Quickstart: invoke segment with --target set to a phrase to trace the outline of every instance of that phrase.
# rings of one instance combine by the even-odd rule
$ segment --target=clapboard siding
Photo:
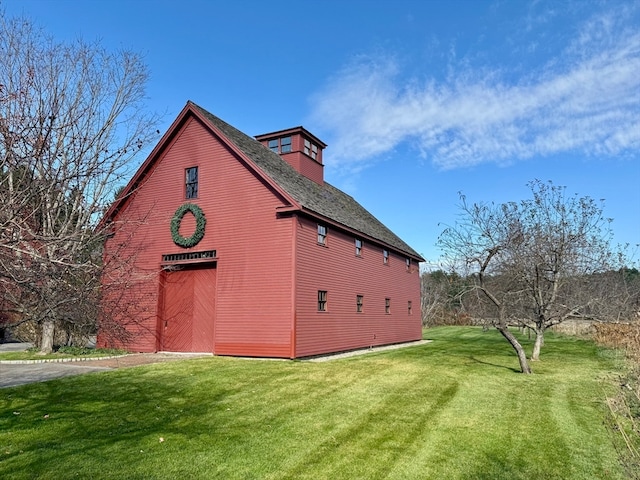
[[[297,224],[296,352],[296,356],[307,356],[321,353],[416,340],[421,338],[419,297],[420,293],[418,266],[415,261],[407,272],[404,256],[391,251],[388,265],[383,264],[382,246],[363,240],[362,256],[355,256],[355,236],[328,226],[328,235],[326,247],[317,244],[317,222],[309,219],[300,218]],[[317,294],[318,290],[328,291],[328,306],[326,312],[317,312]],[[356,311],[356,295],[363,295],[363,310],[361,314]],[[385,298],[391,298],[391,314],[385,313]],[[412,302],[413,314],[408,313],[408,301]]]
[[[279,196],[251,171],[195,119],[190,119],[162,154],[153,171],[135,192],[134,199],[118,217],[120,228],[107,245],[121,245],[120,258],[133,257],[138,270],[155,272],[156,277],[160,275],[162,254],[189,251],[216,250],[218,259],[214,351],[220,354],[236,354],[241,344],[245,355],[264,355],[267,349],[276,349],[276,356],[290,355],[292,311],[291,290],[292,278],[291,219],[276,219],[276,208],[283,205]],[[170,221],[177,208],[187,202],[199,204],[207,220],[205,235],[199,244],[189,250],[174,245],[170,232]],[[139,351],[154,351],[157,347],[154,335],[158,316],[147,319],[136,333],[135,345]],[[184,200],[185,168],[198,166],[199,190],[197,199]],[[157,308],[160,291],[155,281],[152,287],[147,284],[145,294],[147,310]],[[195,230],[195,219],[188,213],[182,221],[180,233],[187,238]]]

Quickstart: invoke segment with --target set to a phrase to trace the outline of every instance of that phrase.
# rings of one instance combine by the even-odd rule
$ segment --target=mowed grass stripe
[[[277,473],[277,478],[289,479],[302,478],[312,478],[319,471],[324,471],[329,479],[339,475],[346,475],[373,478],[384,478],[426,430],[427,423],[435,419],[439,410],[454,396],[457,389],[456,381],[447,388],[441,389],[434,394],[428,391],[428,384],[424,383],[419,368],[409,373],[406,368],[387,369],[387,375],[375,378],[375,384],[370,384],[371,380],[356,382],[344,390],[349,391],[337,410],[331,402],[317,412],[318,422],[326,426],[326,418],[333,418],[333,428],[325,431],[324,438],[315,436],[314,432],[309,432],[309,444],[299,463],[288,469]],[[366,366],[374,371],[377,362]],[[361,400],[370,397],[370,402]]]
[[[510,478],[623,478],[611,440],[603,424],[605,413],[603,401],[616,361],[588,342],[550,336],[533,376],[518,375],[516,358],[497,333],[471,328],[443,328],[426,331],[433,344],[318,363],[267,361],[216,357],[139,367],[0,390],[0,478],[138,478],[313,479]]]

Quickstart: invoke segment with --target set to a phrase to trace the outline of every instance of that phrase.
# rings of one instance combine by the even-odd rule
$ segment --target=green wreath
[[[206,219],[202,210],[198,205],[187,203],[180,206],[175,212],[170,224],[172,239],[175,244],[184,248],[189,248],[194,246],[202,240],[205,232]],[[188,238],[182,237],[179,232],[182,219],[187,212],[191,212],[194,216],[196,220],[196,228],[194,233]]]

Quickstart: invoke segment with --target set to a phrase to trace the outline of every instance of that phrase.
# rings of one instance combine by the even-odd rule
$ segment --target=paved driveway
[[[0,362],[0,388],[20,385],[51,380],[57,378],[87,373],[111,370],[115,368],[132,367],[146,364],[172,361],[209,355],[201,354],[154,353],[156,354],[133,354],[101,360],[91,360],[71,362],[55,362],[23,363],[17,364]],[[30,344],[7,343],[0,345],[0,352],[7,351],[22,351],[30,348]]]
[[[108,370],[110,368],[93,366],[79,362],[72,363],[44,363],[22,364],[12,364],[0,363],[0,388],[20,385],[24,384],[49,380],[61,377],[96,371]],[[4,343],[0,345],[0,352],[23,351],[33,346],[29,343]]]
[[[8,387],[37,382],[40,382],[62,377],[92,372],[109,370],[111,368],[94,366],[89,365],[90,362],[71,362],[67,363],[48,363],[26,364],[10,364],[0,363],[0,388]]]

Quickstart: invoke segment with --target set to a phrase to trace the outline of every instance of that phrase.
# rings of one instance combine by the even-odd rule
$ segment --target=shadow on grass
[[[233,431],[243,432],[232,426],[237,420],[222,406],[227,398],[245,386],[226,382],[204,395],[197,394],[197,381],[186,371],[172,378],[168,375],[156,376],[153,371],[154,367],[136,367],[135,372],[127,371],[107,372],[19,387],[0,401],[0,430],[12,433],[2,441],[5,445],[0,464],[0,478],[51,478],[53,465],[58,478],[82,477],[119,478],[118,472],[121,464],[126,463],[135,472],[137,463],[146,462],[144,453],[157,454],[159,449],[165,447],[158,439],[194,437],[205,434],[224,437],[229,441]]]
[[[521,373],[521,370],[519,368],[515,368],[504,365],[499,364],[481,360],[472,355],[471,354],[468,358],[473,362],[479,364],[495,367],[508,370],[509,371],[516,373]]]
[[[212,358],[114,371],[8,389],[8,397],[0,399],[0,444],[6,445],[0,453],[0,478],[126,478],[136,478],[148,478],[150,465],[163,465],[159,478],[248,478],[274,471],[277,455],[286,455],[294,449],[300,434],[300,426],[290,424],[293,417],[311,418],[320,406],[330,411],[337,409],[331,405],[342,390],[357,382],[366,383],[386,369],[334,365],[320,366],[299,363],[251,362]],[[360,428],[370,431],[376,424],[374,415],[354,424],[352,433]],[[403,389],[393,403],[401,403]],[[386,418],[383,407],[376,417]]]

